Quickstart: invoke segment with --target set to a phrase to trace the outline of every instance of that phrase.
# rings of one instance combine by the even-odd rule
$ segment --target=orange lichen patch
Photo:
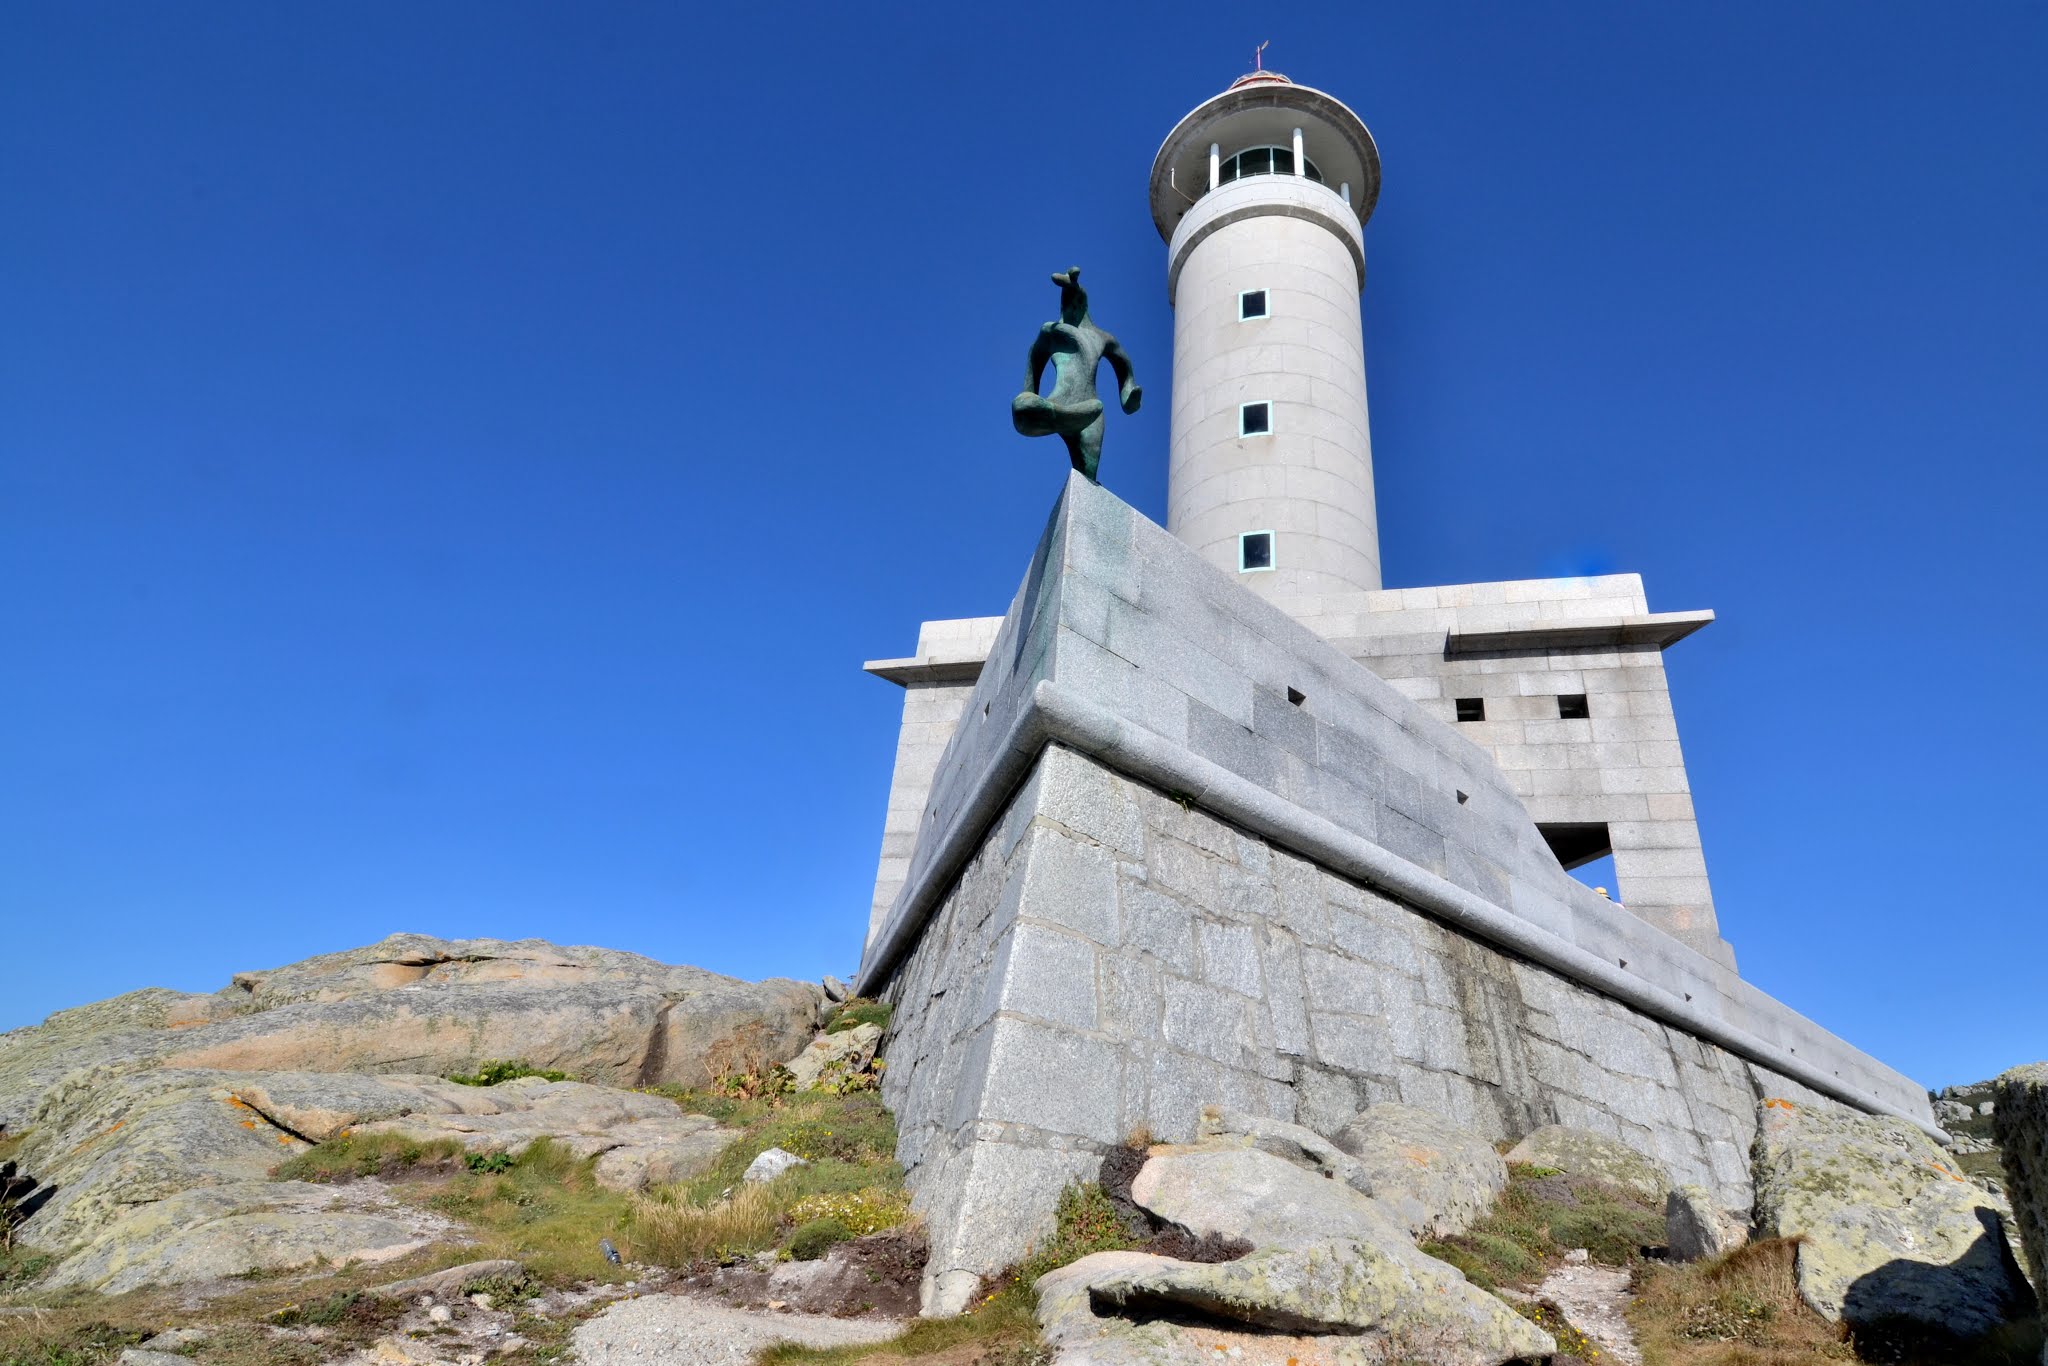
[[[1401,1155],[1407,1160],[1420,1167],[1428,1167],[1438,1154],[1434,1150],[1416,1145],[1409,1145],[1401,1148]]]
[[[1788,1100],[1773,1097],[1766,1099],[1764,1103],[1767,1107],[1784,1109],[1789,1111],[1798,1108]]]
[[[240,1122],[243,1128],[254,1130],[257,1126],[256,1121],[252,1120],[244,1120]]]
[[[1953,1181],[1967,1184],[1966,1179],[1939,1161],[1932,1159],[1927,1159],[1930,1165]]]
[[[126,1120],[120,1120],[115,1122],[106,1129],[96,1134],[90,1135],[72,1149],[73,1154],[82,1151],[93,1143],[109,1136],[124,1126]]]

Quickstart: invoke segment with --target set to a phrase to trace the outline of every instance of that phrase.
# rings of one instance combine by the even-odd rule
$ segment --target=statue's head
[[[1061,288],[1061,322],[1071,325],[1078,325],[1088,320],[1088,301],[1086,293],[1079,283],[1080,267],[1076,266],[1064,272],[1054,273],[1050,279]]]

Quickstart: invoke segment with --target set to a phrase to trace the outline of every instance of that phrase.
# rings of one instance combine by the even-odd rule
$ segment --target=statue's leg
[[[1074,466],[1091,482],[1099,482],[1097,476],[1105,426],[1105,420],[1099,416],[1079,433],[1077,446],[1074,450]]]

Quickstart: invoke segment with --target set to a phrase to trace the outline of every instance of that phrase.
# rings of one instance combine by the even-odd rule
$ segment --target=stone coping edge
[[[987,766],[922,879],[905,889],[896,912],[859,976],[857,991],[871,996],[887,981],[1048,742],[1059,742],[1162,790],[1187,792],[1207,811],[1266,837],[1333,870],[1378,887],[1443,921],[1857,1109],[1901,1119],[1945,1146],[1951,1142],[1944,1131],[1873,1096],[1863,1095],[1791,1053],[1694,1008],[1690,1003],[1509,912],[1178,745],[1131,723],[1050,680],[1039,680],[1004,737],[995,762]]]

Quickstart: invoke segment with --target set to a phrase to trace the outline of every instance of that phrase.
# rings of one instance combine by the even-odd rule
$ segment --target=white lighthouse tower
[[[1363,228],[1378,195],[1378,150],[1361,119],[1336,98],[1263,69],[1244,77],[1185,116],[1161,145],[1151,170],[1150,201],[1155,225],[1168,243],[1168,294],[1175,316],[1167,528],[1262,596],[1285,600],[1378,590],[1381,583],[1360,309],[1365,270]]]

